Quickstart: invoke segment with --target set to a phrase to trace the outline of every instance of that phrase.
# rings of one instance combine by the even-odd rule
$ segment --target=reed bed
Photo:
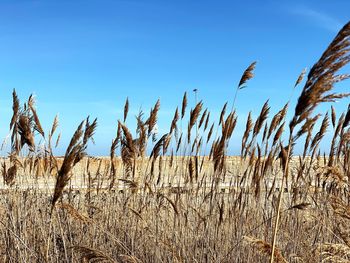
[[[54,156],[54,150],[60,142],[60,135],[56,133],[59,122],[56,116],[47,134],[41,124],[32,95],[23,105],[13,90],[13,115],[10,122],[10,155],[1,160],[2,177],[0,207],[0,262],[278,262],[350,262],[350,233],[347,227],[350,222],[349,186],[350,182],[350,107],[343,112],[332,104],[329,111],[321,115],[314,113],[319,104],[346,98],[349,94],[335,92],[335,84],[347,79],[349,75],[339,73],[350,60],[349,50],[350,22],[344,26],[309,72],[303,70],[296,80],[294,88],[305,83],[296,105],[288,101],[276,112],[272,112],[268,100],[264,103],[257,118],[251,113],[239,119],[246,118],[245,130],[241,142],[241,156],[233,157],[226,155],[238,121],[235,104],[239,94],[254,76],[256,61],[246,68],[237,86],[232,101],[225,103],[219,116],[213,116],[203,101],[196,101],[195,105],[188,105],[186,92],[176,109],[166,134],[156,134],[156,128],[161,102],[157,101],[148,114],[140,111],[134,120],[129,116],[130,100],[126,99],[123,116],[116,124],[116,137],[112,139],[109,157],[100,158],[88,156],[88,147],[98,126],[97,119],[91,121],[89,117],[82,121],[75,131],[63,157]],[[333,135],[327,152],[321,152],[320,144],[328,130]],[[294,155],[295,144],[304,145],[302,154]],[[129,129],[128,125],[133,120],[138,125],[135,131]],[[287,115],[295,107],[293,117],[288,122]],[[40,147],[35,143],[42,140]]]

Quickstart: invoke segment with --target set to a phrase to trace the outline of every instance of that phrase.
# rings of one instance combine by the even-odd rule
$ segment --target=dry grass
[[[188,106],[186,92],[180,105],[176,108],[167,133],[158,136],[155,132],[160,106],[159,99],[145,119],[142,110],[136,118],[137,130],[132,132],[128,127],[129,98],[125,101],[123,117],[116,124],[118,131],[111,145],[109,158],[87,157],[87,148],[97,127],[97,121],[83,120],[73,135],[63,158],[54,157],[52,141],[58,144],[60,136],[55,133],[59,124],[56,117],[48,133],[44,132],[32,95],[21,108],[17,93],[13,91],[13,115],[10,122],[11,154],[1,160],[2,182],[0,194],[0,262],[267,262],[350,262],[350,232],[347,228],[350,222],[349,190],[350,158],[350,108],[338,116],[333,104],[328,114],[313,116],[313,112],[320,103],[333,101],[348,96],[332,92],[334,84],[349,77],[337,73],[349,60],[349,44],[350,24],[346,24],[316,64],[311,68],[286,134],[287,112],[290,105],[290,100],[278,111],[271,115],[269,100],[265,102],[258,117],[254,120],[251,113],[247,116],[246,128],[241,141],[241,157],[227,157],[227,149],[234,132],[238,118],[234,106],[237,93],[252,78],[256,63],[252,63],[244,72],[237,88],[230,112],[227,108],[228,103],[224,103],[220,115],[213,118],[203,101]],[[320,153],[319,146],[328,130],[333,133],[328,154]],[[301,156],[292,156],[295,143],[305,145]],[[305,70],[297,79],[294,88],[302,83]],[[45,142],[40,148],[35,142],[39,139]],[[285,135],[289,140],[283,141]]]

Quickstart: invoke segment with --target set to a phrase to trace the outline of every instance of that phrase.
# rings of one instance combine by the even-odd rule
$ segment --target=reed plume
[[[204,112],[203,112],[199,122],[198,128],[200,129],[203,124],[207,113],[207,109],[205,109]]]
[[[237,87],[235,93],[232,105],[231,112],[234,110],[236,99],[237,99],[238,91],[246,87],[246,86],[243,85],[249,80],[254,77],[254,73],[255,67],[257,62],[256,61],[252,63],[251,63],[249,67],[246,69],[241,77],[241,78]]]
[[[34,121],[34,129],[42,135],[42,137],[45,137],[44,131],[42,127],[38,116],[34,106],[35,103],[34,98],[31,94],[28,101],[28,106],[30,109],[32,113]]]
[[[158,112],[160,108],[160,100],[158,99],[155,105],[151,110],[150,115],[147,121],[146,122],[148,125],[148,136],[150,136],[157,122],[157,118]]]
[[[183,119],[186,111],[187,103],[187,92],[185,92],[183,98],[182,102],[181,115],[181,119]]]
[[[342,28],[323,54],[319,60],[311,69],[308,75],[306,83],[296,105],[294,117],[290,123],[290,130],[293,131],[294,127],[303,121],[309,116],[310,116],[319,103],[326,102],[333,102],[338,99],[346,97],[350,95],[349,93],[329,93],[333,88],[334,84],[350,77],[348,74],[336,74],[342,68],[350,61],[349,51],[350,41],[349,43],[350,29],[350,21]]]
[[[178,108],[177,106],[175,113],[174,114],[173,120],[172,120],[170,129],[169,133],[172,134],[173,131],[177,129],[177,123],[179,119],[179,115]]]
[[[86,119],[86,120],[80,123],[72,138],[68,147],[67,148],[63,162],[57,176],[56,181],[54,192],[51,204],[52,205],[51,212],[54,207],[56,203],[61,196],[65,187],[69,181],[71,177],[71,173],[72,169],[75,165],[77,163],[81,160],[86,153],[87,144],[89,139],[91,139],[97,126],[97,122],[96,118],[90,125],[89,118]],[[85,131],[84,128],[84,123],[85,121]]]
[[[208,112],[205,123],[204,127],[204,131],[206,131],[209,123],[210,117],[210,113],[208,110]]]
[[[243,157],[243,152],[244,152],[246,148],[246,144],[248,140],[249,135],[253,127],[253,120],[252,122],[251,112],[249,112],[246,123],[246,126],[244,134],[242,140],[241,154]]]
[[[333,128],[335,128],[336,122],[336,112],[332,104],[331,109],[331,119]]]
[[[348,74],[338,74],[336,73],[350,61],[349,51],[350,41],[349,43],[350,31],[350,22],[348,22],[339,32],[318,61],[311,69],[308,75],[306,83],[296,105],[294,116],[289,125],[290,133],[287,154],[287,161],[282,179],[282,185],[283,185],[285,177],[288,177],[289,156],[291,155],[291,149],[293,138],[293,133],[295,126],[307,119],[318,105],[323,102],[331,102],[349,96],[349,93],[342,94],[334,93],[330,93],[334,84],[350,77]],[[276,219],[274,226],[274,231],[272,245],[272,250],[270,262],[274,262],[274,253],[280,214],[280,209],[282,197],[282,187],[279,192]]]
[[[295,83],[294,88],[300,84],[303,80],[306,73],[306,68],[304,68],[298,77]]]
[[[126,177],[130,176],[132,173],[133,175],[135,170],[134,163],[137,153],[137,149],[133,138],[131,133],[127,127],[119,121],[118,120],[118,124],[123,132],[124,136],[120,138],[121,142],[121,156],[123,163],[125,167]]]
[[[226,102],[223,107],[220,114],[219,120],[221,125],[224,125],[224,116],[226,112],[227,104],[227,102]]]
[[[268,104],[268,99],[263,106],[261,110],[260,114],[255,123],[253,130],[253,136],[256,136],[260,131],[264,123],[268,116],[270,108]]]
[[[53,122],[49,135],[52,136],[55,132],[59,124],[59,122],[58,115],[56,115]]]
[[[254,77],[254,72],[256,65],[257,62],[256,61],[252,63],[251,63],[247,69],[244,72],[239,82],[238,87],[239,89],[243,89],[244,87],[243,85],[249,80]]]
[[[124,113],[123,122],[125,123],[126,120],[128,115],[129,109],[129,100],[127,96],[124,107]]]
[[[16,92],[14,88],[12,95],[13,99],[13,103],[12,110],[13,108],[13,113],[10,124],[10,131],[13,128],[16,123],[20,109],[19,100]]]
[[[346,112],[345,118],[343,123],[342,128],[343,129],[349,125],[350,121],[350,105],[349,103],[347,110],[347,114]]]
[[[201,100],[195,107],[192,111],[191,109],[190,118],[190,120],[188,126],[188,143],[190,142],[191,132],[191,131],[193,127],[197,122],[197,120],[199,116],[202,109],[203,104]]]

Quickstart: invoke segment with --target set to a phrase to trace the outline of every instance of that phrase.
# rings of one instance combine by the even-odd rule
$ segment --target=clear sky
[[[159,125],[160,134],[168,129],[175,107],[180,104],[184,92],[189,91],[191,106],[194,101],[192,90],[196,87],[199,91],[199,97],[212,112],[217,115],[225,101],[232,101],[235,88],[243,71],[252,61],[257,60],[256,76],[238,96],[236,105],[239,117],[237,133],[231,146],[231,153],[237,153],[242,131],[249,109],[257,116],[265,100],[270,99],[273,113],[280,109],[288,99],[295,81],[302,69],[306,67],[310,68],[317,60],[341,27],[350,19],[350,1],[192,1],[141,0],[51,1],[0,1],[0,138],[7,136],[11,114],[11,92],[14,87],[23,101],[32,93],[36,94],[38,114],[46,131],[50,128],[54,116],[59,113],[60,125],[59,130],[62,134],[61,146],[57,153],[62,153],[79,122],[88,115],[98,118],[99,125],[95,137],[96,145],[90,147],[89,154],[108,155],[110,142],[115,135],[117,120],[121,118],[125,98],[129,96],[131,108],[130,117],[134,116],[140,107],[147,113],[157,99],[162,99]],[[348,100],[336,106],[339,111],[345,110]],[[293,98],[294,102],[300,92],[300,86]],[[129,118],[130,126],[134,121]],[[344,89],[349,87],[349,80]]]

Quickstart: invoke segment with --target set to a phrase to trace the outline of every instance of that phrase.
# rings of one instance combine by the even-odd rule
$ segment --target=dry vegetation
[[[350,233],[347,227],[350,222],[349,187],[350,163],[350,108],[338,115],[332,105],[330,113],[314,116],[314,110],[320,103],[330,102],[350,95],[333,93],[334,84],[349,77],[337,72],[350,61],[349,52],[350,22],[339,33],[309,72],[296,106],[293,118],[288,122],[285,117],[290,107],[289,102],[277,113],[271,115],[268,101],[264,104],[256,120],[248,115],[242,140],[241,157],[227,157],[227,148],[237,122],[234,104],[238,93],[253,76],[256,63],[252,63],[243,74],[235,93],[230,112],[225,104],[216,124],[211,119],[210,113],[201,100],[189,111],[185,92],[181,107],[175,111],[168,133],[158,137],[154,132],[160,101],[152,108],[147,119],[141,111],[136,119],[138,129],[133,133],[127,126],[129,99],[125,103],[123,119],[117,123],[117,134],[111,145],[109,158],[86,157],[87,148],[98,122],[87,119],[81,123],[74,134],[63,158],[54,157],[53,150],[59,142],[59,136],[55,134],[59,123],[56,117],[49,132],[45,133],[35,109],[33,96],[21,108],[17,93],[13,91],[13,115],[10,126],[11,155],[1,161],[3,180],[0,223],[0,262],[267,262],[350,262]],[[319,145],[328,129],[334,134],[327,154],[320,153]],[[305,145],[301,156],[293,156],[293,148],[296,143]],[[305,74],[304,70],[297,79],[295,86],[301,85]],[[40,147],[35,142],[36,138],[44,139]],[[146,148],[153,147],[148,156]],[[204,156],[209,148],[211,154]]]

